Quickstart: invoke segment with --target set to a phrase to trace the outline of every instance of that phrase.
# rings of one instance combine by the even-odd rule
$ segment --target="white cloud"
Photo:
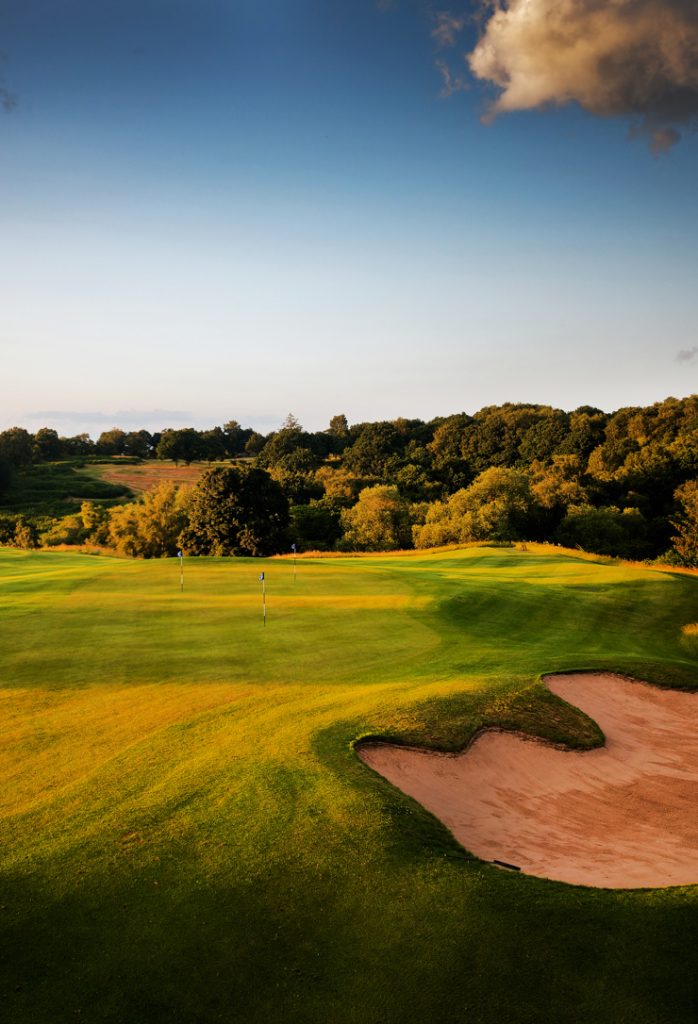
[[[467,60],[474,75],[499,87],[500,93],[490,107],[486,120],[507,112],[575,102],[594,115],[637,117],[654,153],[664,152],[679,140],[678,126],[694,125],[698,117],[698,3],[694,0],[531,0],[494,0],[493,10],[485,23],[482,36]]]

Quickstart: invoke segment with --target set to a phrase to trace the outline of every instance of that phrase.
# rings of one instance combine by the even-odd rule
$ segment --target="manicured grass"
[[[227,1022],[491,1024],[695,1023],[698,995],[692,963],[698,946],[698,888],[605,892],[509,874],[471,858],[431,816],[360,764],[351,746],[359,736],[378,735],[455,749],[483,725],[501,723],[581,747],[600,742],[594,723],[544,690],[536,680],[543,671],[602,667],[685,688],[698,687],[698,658],[681,627],[696,620],[698,579],[546,552],[474,548],[435,554],[299,561],[295,585],[290,560],[187,560],[183,595],[175,560],[140,562],[56,553],[0,552],[0,651],[2,880],[0,974],[4,1019],[17,1024],[84,1021],[126,1024]],[[267,576],[268,624],[262,627],[259,571]]]

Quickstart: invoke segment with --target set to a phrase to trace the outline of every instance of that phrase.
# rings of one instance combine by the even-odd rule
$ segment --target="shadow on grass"
[[[104,1024],[273,1024],[277,1021],[292,1024],[402,1024],[409,1019],[441,1024],[577,1024],[581,1021],[694,1024],[697,988],[689,957],[698,942],[698,909],[695,890],[617,892],[579,888],[508,874],[480,865],[433,857],[418,865],[394,851],[389,858],[358,848],[312,872],[304,862],[286,858],[252,880],[236,880],[233,864],[226,880],[207,877],[192,859],[133,871],[105,867],[82,879],[71,894],[51,898],[47,880],[10,878],[5,880],[1,977],[4,1019],[15,1024],[62,1024],[82,1020]]]

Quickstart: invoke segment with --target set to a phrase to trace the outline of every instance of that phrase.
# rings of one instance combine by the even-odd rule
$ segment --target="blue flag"
[[[265,576],[264,572],[262,572],[259,577],[259,578],[260,581],[264,581],[265,577]]]
[[[183,554],[181,550],[179,550],[177,554],[180,559],[183,557]]]
[[[296,553],[296,545],[294,542],[291,546],[291,548],[292,552]]]

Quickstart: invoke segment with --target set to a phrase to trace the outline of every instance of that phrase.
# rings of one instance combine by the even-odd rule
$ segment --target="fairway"
[[[0,549],[1,854],[2,870],[0,976],[6,1020],[13,1024],[275,1022],[346,1024],[504,1024],[596,1022],[646,1024],[695,1022],[698,1003],[692,962],[698,946],[698,887],[619,891],[584,888],[501,871],[466,852],[434,817],[361,764],[352,745],[365,736],[454,752],[485,725],[517,729],[580,749],[601,743],[597,725],[543,686],[540,674],[596,668],[688,690],[698,687],[698,654],[681,629],[698,618],[698,581],[695,576],[656,571],[544,549],[474,548],[426,554],[298,560],[296,581],[290,559],[188,559],[181,594],[177,559],[146,561]],[[266,574],[267,626],[263,626],[259,573]]]

